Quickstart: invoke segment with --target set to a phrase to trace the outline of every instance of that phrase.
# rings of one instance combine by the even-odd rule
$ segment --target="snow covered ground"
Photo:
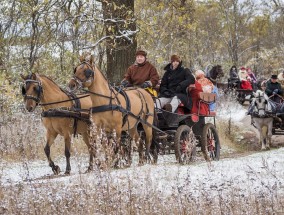
[[[137,166],[137,162],[130,168],[118,170],[110,170],[104,173],[119,183],[130,178],[134,181],[139,177],[138,184],[150,179],[155,183],[158,190],[165,195],[172,195],[175,191],[171,188],[176,186],[181,186],[194,195],[199,195],[199,187],[201,186],[206,189],[217,192],[219,188],[225,189],[225,187],[237,186],[242,188],[244,193],[256,191],[260,192],[264,184],[272,187],[277,186],[284,192],[284,148],[256,153],[249,156],[223,159],[209,163],[203,162],[199,162],[188,165],[179,165],[175,163],[174,156],[168,155],[159,157],[159,165],[152,165],[148,164],[144,166]],[[88,183],[94,183],[97,179],[97,174],[101,175],[101,171],[97,170],[92,173],[87,173],[81,174],[87,169],[87,157],[73,157],[71,162],[72,170],[72,175],[64,177],[52,178],[51,168],[47,165],[47,161],[37,161],[17,163],[12,163],[1,162],[1,167],[2,172],[1,181],[1,185],[8,185],[22,183],[31,183],[47,182],[54,179],[60,183],[73,183],[79,180],[88,181]],[[54,161],[64,170],[65,166],[65,158],[62,157]],[[183,187],[186,183],[190,183],[189,187]],[[47,179],[49,175],[52,179]]]
[[[249,196],[255,196],[256,199],[264,197],[270,199],[272,202],[279,198],[284,200],[284,148],[279,148],[268,151],[264,151],[241,157],[237,156],[207,163],[204,161],[200,161],[187,165],[181,165],[177,164],[173,155],[169,155],[159,156],[159,160],[157,165],[153,165],[147,164],[143,166],[138,166],[136,154],[133,164],[130,168],[122,169],[111,169],[106,171],[96,170],[90,173],[84,173],[87,168],[88,162],[88,155],[73,155],[71,158],[71,164],[72,170],[70,176],[64,176],[63,172],[58,177],[54,177],[50,168],[45,160],[24,161],[19,163],[13,163],[1,160],[0,163],[0,183],[2,190],[10,190],[11,187],[16,187],[23,190],[26,185],[29,189],[24,191],[25,195],[37,195],[32,198],[50,193],[50,190],[56,190],[56,199],[61,199],[68,195],[66,192],[72,190],[76,187],[83,185],[91,186],[85,191],[89,196],[90,189],[95,192],[107,183],[119,190],[123,193],[131,191],[138,199],[146,201],[149,197],[149,193],[157,195],[159,199],[169,200],[177,198],[181,195],[187,198],[195,199],[194,202],[201,198],[212,203],[218,198],[227,201],[235,196],[246,199],[238,201],[248,201]],[[228,107],[222,107],[218,113],[219,118],[227,119],[228,115],[228,110],[230,110],[230,118],[234,121],[238,122],[245,116],[246,108],[236,105]],[[54,159],[55,163],[59,166],[64,173],[65,167],[65,158],[62,156]],[[8,212],[9,201],[7,200],[0,204],[0,211],[1,213],[1,206]],[[22,206],[26,210],[31,206]],[[252,206],[247,210],[252,210]],[[169,207],[165,204],[165,208]]]

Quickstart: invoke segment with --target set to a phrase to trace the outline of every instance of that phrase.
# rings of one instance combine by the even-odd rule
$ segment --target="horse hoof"
[[[66,170],[64,174],[66,175],[70,175],[70,171],[71,172],[69,169],[68,171]]]
[[[53,169],[52,169],[55,175],[58,175],[60,172],[61,171],[59,166],[56,165]]]

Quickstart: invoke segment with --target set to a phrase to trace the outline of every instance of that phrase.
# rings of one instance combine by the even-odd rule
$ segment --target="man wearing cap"
[[[280,83],[277,82],[277,75],[272,75],[270,80],[268,81],[267,82],[265,92],[268,96],[272,96],[275,98],[273,98],[275,102],[279,102],[280,101],[280,97],[278,97],[282,95],[283,92],[280,84]],[[276,95],[280,95],[278,96]]]
[[[189,69],[185,69],[182,65],[182,61],[178,55],[171,55],[171,62],[163,69],[166,71],[163,77],[161,82],[160,89],[159,101],[157,101],[157,108],[164,108],[169,111],[175,112],[181,101],[189,110],[192,108],[192,103],[191,98],[187,97],[186,89],[189,85],[195,83],[195,79]]]
[[[156,69],[152,64],[147,61],[147,53],[143,50],[138,50],[136,53],[136,59],[135,63],[128,68],[124,77],[124,78],[121,83],[124,87],[137,86],[144,88],[153,87],[157,85],[159,80],[159,76]]]

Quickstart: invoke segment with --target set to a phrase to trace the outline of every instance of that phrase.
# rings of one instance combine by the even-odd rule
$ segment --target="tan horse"
[[[120,140],[122,131],[128,131],[131,138],[135,141],[139,140],[139,136],[136,127],[142,125],[145,133],[146,155],[146,159],[150,159],[150,148],[152,140],[152,127],[154,116],[154,103],[150,94],[143,89],[139,88],[130,88],[123,91],[127,96],[124,96],[116,91],[113,87],[110,86],[107,80],[101,72],[96,67],[93,63],[93,57],[89,57],[88,59],[81,57],[81,64],[74,69],[74,76],[69,83],[70,90],[75,90],[81,87],[87,87],[89,91],[94,109],[94,108],[101,109],[100,111],[93,111],[93,119],[98,129],[105,129],[106,132],[110,133],[114,130],[116,130],[118,146],[120,146]],[[139,141],[139,164],[144,164],[143,149],[143,141]],[[130,114],[126,113],[121,113],[126,110],[129,107]],[[130,101],[130,106],[127,107],[127,97]],[[126,115],[126,123],[123,122],[125,118]],[[156,162],[156,158],[154,158],[154,162]],[[123,108],[122,112],[120,108]],[[140,121],[137,117],[140,117]]]
[[[73,105],[73,103],[65,92],[54,82],[49,78],[43,75],[39,75],[34,73],[32,73],[26,76],[21,75],[21,76],[25,83],[22,89],[24,98],[25,104],[26,109],[30,112],[34,111],[37,105],[40,104],[42,105],[42,110],[45,111],[57,108],[66,107],[71,108]],[[70,174],[71,169],[70,162],[70,158],[71,136],[74,132],[73,124],[75,120],[71,118],[57,117],[43,117],[42,121],[46,129],[46,133],[47,141],[46,145],[44,149],[46,155],[48,159],[49,165],[54,173],[55,174],[59,174],[60,170],[59,166],[55,165],[51,158],[50,153],[50,148],[56,138],[58,134],[64,137],[65,145],[66,167],[65,174]],[[90,164],[89,169],[92,169],[93,158],[93,154],[89,142],[89,131],[87,123],[80,120],[78,120],[77,128],[77,132],[83,136],[83,139],[89,149],[90,155]],[[89,109],[92,105],[91,101],[90,96],[85,97],[80,99],[81,107],[83,109]]]

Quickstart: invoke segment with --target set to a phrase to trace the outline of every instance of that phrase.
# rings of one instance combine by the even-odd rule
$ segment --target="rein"
[[[80,89],[83,90],[85,92],[95,95],[106,98],[111,99],[115,99],[116,97],[107,96],[102,94],[97,93],[84,89]]]
[[[40,103],[37,105],[44,106],[55,104],[64,103],[65,102],[77,100],[83,98],[90,96],[91,95],[86,95],[84,96],[83,96],[75,98],[64,100],[55,102],[45,103]],[[68,94],[67,96],[69,97]]]
[[[24,99],[31,99],[35,101],[37,105],[41,106],[45,106],[54,104],[58,104],[70,101],[72,101],[87,97],[90,95],[86,95],[79,97],[74,98],[70,98],[70,94],[69,96],[68,93],[60,87],[59,87],[61,91],[65,93],[70,99],[63,100],[55,102],[44,103],[40,103],[40,100],[43,95],[43,91],[42,84],[40,80],[27,79],[26,81],[25,79],[25,85],[30,82],[38,84],[39,90],[38,88],[38,93],[37,97],[36,97],[32,95],[27,94],[23,95]]]

